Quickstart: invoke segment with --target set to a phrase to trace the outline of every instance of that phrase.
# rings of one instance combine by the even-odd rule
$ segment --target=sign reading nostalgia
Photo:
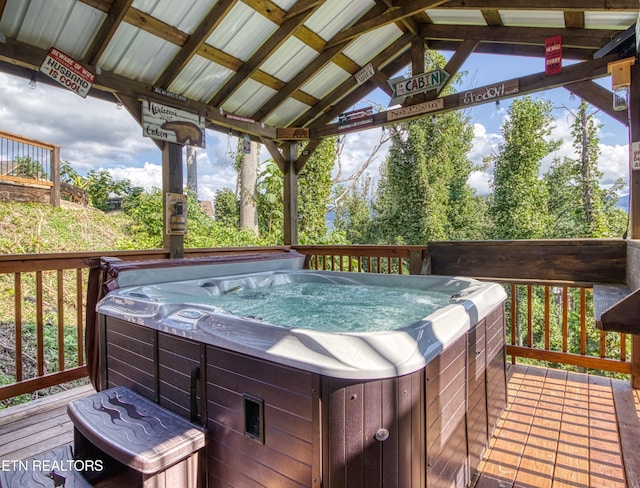
[[[40,71],[71,91],[85,98],[93,85],[96,76],[80,63],[53,47],[49,51],[40,67]]]
[[[406,97],[436,89],[438,93],[443,87],[450,75],[442,69],[437,70],[425,73],[409,78],[399,77],[388,80],[388,83],[392,90],[392,98],[388,104],[394,105],[403,103]]]
[[[168,142],[205,148],[205,121],[204,117],[196,113],[188,112],[177,108],[164,105],[145,99],[142,103],[142,109],[143,135],[155,139]]]

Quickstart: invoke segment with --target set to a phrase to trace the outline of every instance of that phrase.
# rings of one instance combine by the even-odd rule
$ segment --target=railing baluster
[[[83,333],[84,329],[83,325],[84,309],[83,299],[84,295],[83,290],[83,270],[79,267],[76,271],[76,316],[77,338],[77,349],[78,361],[77,365],[79,366],[85,363],[84,358],[84,344]]]
[[[36,271],[36,331],[37,365],[37,376],[44,376],[44,331],[43,308],[43,271]]]
[[[511,284],[511,311],[511,344],[516,346],[516,340],[517,318],[517,288],[515,284]],[[512,364],[516,364],[516,357],[512,354]]]
[[[22,358],[23,357],[22,346],[22,292],[21,273],[18,272],[14,274],[14,315],[15,337],[15,361],[16,381],[18,382],[23,380]]]
[[[565,354],[568,350],[568,311],[569,307],[568,292],[568,287],[564,286],[562,289],[562,350]]]
[[[532,305],[532,285],[527,285],[527,310],[528,314],[527,319],[527,337],[528,347],[533,348],[533,328]]]
[[[58,371],[63,371],[65,368],[65,347],[64,338],[65,340],[64,331],[65,327],[64,320],[64,275],[63,270],[57,270],[57,311],[58,345]]]
[[[545,346],[545,350],[550,350],[550,292],[549,287],[547,284],[544,288],[544,305],[545,307],[544,312],[545,332],[544,342]]]
[[[606,332],[604,331],[600,331],[600,355],[601,359],[606,357]]]
[[[586,333],[586,296],[585,289],[581,287],[580,292],[580,355],[586,355],[586,346],[587,342]]]
[[[620,336],[620,356],[619,358],[621,362],[626,362],[627,358],[626,353],[626,343],[627,339],[625,333],[621,333]]]

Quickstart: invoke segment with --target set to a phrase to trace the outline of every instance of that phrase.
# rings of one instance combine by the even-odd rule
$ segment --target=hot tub
[[[104,386],[127,386],[207,428],[210,433],[206,464],[209,486],[347,486],[465,486],[471,479],[505,400],[503,287],[462,277],[390,275],[304,270],[304,256],[286,252],[271,259],[259,257],[219,263],[184,260],[165,268],[121,264],[106,296],[97,305],[100,329],[100,370]]]

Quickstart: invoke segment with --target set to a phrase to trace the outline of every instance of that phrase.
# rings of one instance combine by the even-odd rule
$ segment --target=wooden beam
[[[484,18],[486,23],[490,26],[504,26],[500,13],[497,9],[482,9],[481,12]]]
[[[287,144],[287,148],[285,151],[285,171],[283,172],[284,180],[284,245],[294,245],[298,244],[298,175],[295,171],[298,156],[297,151],[297,143],[292,142]]]
[[[134,0],[115,0],[112,6],[107,13],[107,16],[103,22],[91,45],[83,58],[88,64],[93,65],[98,64],[100,57],[113,37]]]
[[[622,124],[628,127],[628,115],[626,111],[614,111],[612,105],[612,92],[604,88],[600,85],[592,81],[581,81],[581,82],[566,84],[564,88],[575,94]]]
[[[584,29],[585,25],[585,15],[583,11],[564,11],[564,22],[566,28],[580,29]]]
[[[329,42],[328,46],[349,40],[388,24],[397,22],[403,19],[422,12],[425,10],[438,7],[446,2],[446,0],[413,0],[402,6],[389,9],[375,18],[360,22],[356,22],[353,26],[342,31]]]
[[[285,158],[273,139],[262,138],[261,141],[268,151],[283,174],[285,173],[285,168],[286,163]]]
[[[313,154],[322,141],[322,139],[311,139],[305,146],[303,150],[301,155],[299,156],[294,169],[297,175],[301,172],[309,159]]]
[[[630,135],[629,146],[634,142],[640,142],[640,65],[634,64],[631,68],[631,90],[629,104],[629,113]],[[632,239],[640,239],[640,170],[633,170],[631,157],[629,163],[629,202],[630,224],[630,233],[629,237]]]
[[[166,207],[166,197],[167,193],[183,193],[183,181],[182,146],[174,143],[165,142],[162,154],[162,169],[163,199],[162,203],[163,233],[163,246],[169,250],[170,258],[180,258],[184,257],[184,235],[167,234],[165,214],[169,211]]]
[[[606,44],[621,31],[617,30],[583,29],[567,29],[528,27],[465,26],[457,25],[431,24],[422,24],[421,33],[427,41],[436,40],[457,40],[474,39],[486,43],[493,43],[536,44],[543,47],[547,38],[562,34],[563,48],[568,47],[599,49]],[[540,54],[544,56],[544,51]]]
[[[493,98],[489,101],[494,102],[501,99],[510,98],[562,86],[568,83],[577,82],[607,76],[607,63],[616,57],[610,57],[578,63],[564,68],[562,73],[552,76],[548,76],[543,72],[524,77],[486,85],[476,89],[490,88],[502,83],[507,84],[514,82],[519,82],[519,91],[514,94]],[[311,127],[311,137],[326,137],[338,134],[336,123],[323,125],[334,118],[337,114],[332,111],[327,113],[315,120]],[[444,96],[444,108],[430,112],[431,115],[458,109],[463,106],[460,101],[460,94]],[[373,127],[387,125],[387,112],[380,112],[374,115]],[[487,102],[482,101],[470,104],[465,104],[464,108]],[[341,111],[345,111],[341,103],[334,105]],[[407,118],[402,121],[411,120]]]
[[[193,33],[182,47],[157,80],[156,85],[166,89],[170,84],[193,57],[211,34],[220,24],[238,0],[222,0],[216,3]]]
[[[255,72],[265,59],[266,59],[275,51],[314,13],[315,9],[310,9],[305,11],[301,14],[286,20],[274,33],[269,39],[265,41],[247,61],[243,65],[209,101],[209,104],[215,106],[222,106],[223,102],[237,90],[248,77]]]
[[[538,0],[534,2],[526,0],[450,0],[438,8],[449,9],[461,9],[474,10],[483,9],[506,10],[531,10],[554,11],[587,11],[620,12],[638,12],[638,3],[634,0],[581,0],[579,3],[574,0]]]

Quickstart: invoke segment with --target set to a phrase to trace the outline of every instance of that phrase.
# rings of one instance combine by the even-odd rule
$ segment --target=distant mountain
[[[629,195],[627,194],[619,197],[618,202],[617,200],[616,206],[623,209],[623,210],[628,211],[629,205]]]

